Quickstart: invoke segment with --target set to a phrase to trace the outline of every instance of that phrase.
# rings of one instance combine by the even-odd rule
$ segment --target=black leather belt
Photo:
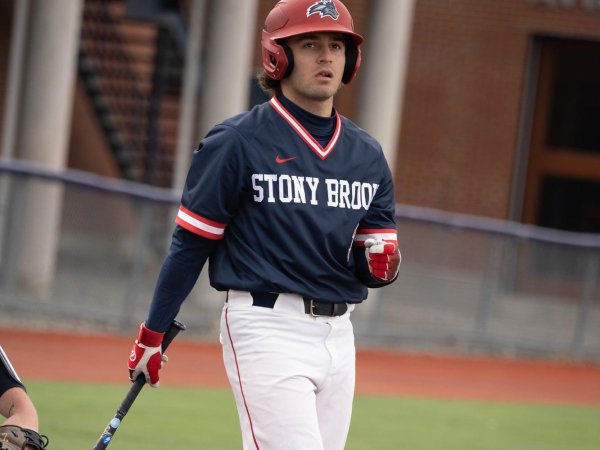
[[[305,313],[315,317],[324,316],[334,317],[335,316],[340,316],[346,313],[348,309],[347,303],[335,303],[321,302],[304,297],[303,300]],[[276,301],[279,295],[278,293],[262,293],[252,292],[251,295],[253,299],[253,305],[273,309]]]

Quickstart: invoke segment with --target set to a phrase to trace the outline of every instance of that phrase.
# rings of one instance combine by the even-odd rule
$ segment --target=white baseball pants
[[[228,300],[223,309],[221,320],[221,340],[226,371],[235,399],[240,420],[244,450],[344,450],[350,423],[355,382],[355,355],[354,336],[349,314],[355,306],[349,305],[349,311],[339,317],[314,317],[305,313],[302,298],[296,295],[280,294],[272,309],[253,305],[250,292],[229,291]]]

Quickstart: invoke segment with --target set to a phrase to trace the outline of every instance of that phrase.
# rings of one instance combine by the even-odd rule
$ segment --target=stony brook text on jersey
[[[253,174],[251,178],[254,195],[254,201],[258,203],[266,201],[270,203],[280,202],[285,203],[295,203],[319,205],[319,188],[324,185],[326,190],[326,206],[331,207],[368,210],[370,204],[374,197],[379,185],[374,183],[333,179],[327,178],[322,184],[320,178],[281,174]]]

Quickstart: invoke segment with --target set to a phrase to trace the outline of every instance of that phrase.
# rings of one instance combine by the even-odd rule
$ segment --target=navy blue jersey
[[[377,141],[346,118],[336,113],[334,133],[327,145],[321,146],[289,112],[276,97],[269,101],[218,125],[204,138],[194,153],[176,222],[180,226],[204,238],[219,241],[209,259],[209,273],[212,286],[219,290],[235,289],[244,291],[294,293],[319,300],[335,302],[359,302],[366,298],[367,288],[357,275],[352,248],[363,245],[367,237],[396,242],[392,177],[380,146]]]

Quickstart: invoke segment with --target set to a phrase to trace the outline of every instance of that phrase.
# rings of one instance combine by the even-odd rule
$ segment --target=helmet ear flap
[[[279,80],[284,77],[288,71],[287,68],[289,63],[286,49],[278,42],[267,39],[263,39],[262,43],[263,49],[262,53],[264,70],[269,77],[275,80]]]

